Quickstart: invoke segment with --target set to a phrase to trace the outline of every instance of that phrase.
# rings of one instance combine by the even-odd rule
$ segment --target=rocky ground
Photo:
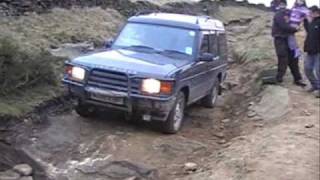
[[[21,119],[0,124],[0,179],[19,179],[89,180],[93,179],[122,180],[174,180],[202,180],[219,179],[242,180],[252,179],[315,180],[319,179],[319,110],[320,102],[313,95],[306,93],[304,89],[293,86],[289,75],[282,86],[262,86],[259,77],[259,72],[273,67],[275,63],[270,32],[271,13],[247,7],[220,7],[220,13],[212,13],[227,24],[230,49],[231,53],[229,75],[225,85],[225,92],[219,99],[217,107],[213,109],[206,109],[197,104],[187,109],[186,123],[181,133],[169,136],[158,133],[157,128],[147,123],[127,123],[121,113],[108,111],[100,112],[96,118],[90,119],[81,118],[72,109],[67,99],[59,99],[31,114]],[[76,56],[85,49],[92,49],[90,43],[60,45],[51,52],[56,55]]]

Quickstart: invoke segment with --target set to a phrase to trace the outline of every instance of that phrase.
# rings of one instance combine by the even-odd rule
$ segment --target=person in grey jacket
[[[306,40],[305,41],[304,50],[307,54],[305,60],[305,73],[307,77],[311,84],[311,88],[307,91],[312,92],[316,91],[317,96],[319,99],[320,95],[320,9],[316,6],[314,6],[310,8],[311,12],[311,18],[308,22],[307,18],[304,22],[304,26],[306,30],[307,34]]]

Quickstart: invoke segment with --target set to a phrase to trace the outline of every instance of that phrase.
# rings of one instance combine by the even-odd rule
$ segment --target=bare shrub
[[[58,81],[57,80],[58,75],[56,70],[55,70],[58,64],[61,64],[62,60],[61,58],[58,58],[51,55],[45,50],[41,50],[40,53],[34,53],[31,51],[23,50],[9,37],[4,38],[0,38],[0,95],[5,95],[10,92],[21,89],[41,84],[45,84],[56,85]]]

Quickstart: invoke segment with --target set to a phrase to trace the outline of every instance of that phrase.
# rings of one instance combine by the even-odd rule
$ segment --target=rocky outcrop
[[[39,180],[48,180],[47,176],[45,174],[44,170],[36,161],[31,158],[30,158],[28,154],[21,150],[18,150],[9,145],[0,142],[0,180],[34,180],[32,179]]]
[[[33,170],[31,166],[27,164],[20,164],[18,165],[17,165],[12,169],[1,172],[0,173],[0,179],[3,180],[33,180],[32,174],[32,170]]]

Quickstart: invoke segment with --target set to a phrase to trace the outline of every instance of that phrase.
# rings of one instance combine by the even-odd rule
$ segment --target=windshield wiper
[[[164,50],[159,53],[161,53],[170,55],[173,54],[179,55],[190,56],[189,54],[179,51],[175,50]]]
[[[157,51],[153,48],[148,46],[140,45],[134,45],[130,46],[124,47],[124,49],[144,49],[146,50]]]

